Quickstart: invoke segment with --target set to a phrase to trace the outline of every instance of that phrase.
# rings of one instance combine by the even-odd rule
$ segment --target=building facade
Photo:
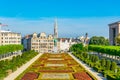
[[[76,43],[74,39],[68,38],[59,38],[60,47],[60,51],[69,51],[69,49],[72,45]]]
[[[109,24],[109,42],[111,45],[115,45],[115,38],[120,32],[120,21],[117,22]]]
[[[2,31],[4,30],[0,31],[0,36],[1,34],[0,39],[0,45],[4,45],[15,44],[21,44],[21,34],[19,33],[17,33],[9,31]]]
[[[39,33],[41,34],[34,33],[31,35],[28,36],[30,37],[24,37],[22,40],[23,43],[22,43],[24,46],[26,50],[35,50],[35,51],[40,53],[51,52],[58,52],[60,49],[60,45],[58,39],[58,31],[57,20],[56,18],[54,25],[54,34],[52,35],[48,35],[48,36],[44,33]]]
[[[24,40],[26,42],[22,42],[26,45],[27,45],[27,50],[35,50],[37,52],[42,53],[53,52],[54,48],[54,39],[53,35],[48,35],[48,36],[44,33],[36,34],[38,33],[33,33],[32,35],[28,35],[30,36],[26,38],[26,41],[24,37]],[[57,47],[59,51],[60,46],[58,41],[57,43]]]
[[[58,29],[57,20],[56,18],[54,25],[54,38],[58,38]]]

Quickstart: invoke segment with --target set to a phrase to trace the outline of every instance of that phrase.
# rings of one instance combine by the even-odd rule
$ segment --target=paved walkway
[[[25,70],[35,61],[43,54],[41,53],[40,53],[28,62],[19,68],[14,72],[5,78],[4,80],[13,80],[18,76]]]
[[[92,74],[98,79],[96,80],[108,80],[106,78],[102,76],[102,74],[97,72],[90,67],[88,66],[84,63],[78,59],[70,53],[67,53],[74,59],[82,66],[88,71]]]

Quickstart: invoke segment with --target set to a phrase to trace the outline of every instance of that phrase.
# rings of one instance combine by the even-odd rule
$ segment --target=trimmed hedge
[[[19,50],[23,50],[23,45],[17,45],[13,44],[15,45],[8,45],[0,46],[0,54],[5,54],[10,52],[14,52]]]
[[[88,48],[88,50],[99,52],[104,53],[111,55],[120,56],[120,46],[110,46],[96,45],[89,45]]]

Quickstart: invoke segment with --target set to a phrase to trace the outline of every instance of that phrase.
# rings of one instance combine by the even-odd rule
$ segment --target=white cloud
[[[58,18],[58,27],[59,35],[62,37],[76,37],[80,35],[81,36],[85,34],[86,32],[90,35],[88,36],[103,36],[108,37],[109,34],[108,33],[109,29],[108,31],[108,25],[109,23],[118,21],[120,18],[120,17],[89,17],[87,18]],[[0,22],[4,23],[2,24],[7,24],[10,26],[6,29],[9,29],[15,32],[22,33],[22,35],[31,34],[35,32],[39,33],[42,32],[46,32],[48,34],[53,34],[54,22],[54,18],[42,18],[34,20],[30,19],[18,18],[12,18],[0,17]]]

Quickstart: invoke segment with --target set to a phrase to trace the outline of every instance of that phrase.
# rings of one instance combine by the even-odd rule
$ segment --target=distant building
[[[48,35],[48,36],[44,33],[36,34],[38,33],[34,33],[31,35],[29,35],[29,37],[24,38],[23,42],[24,40],[23,44],[26,45],[28,46],[26,46],[27,50],[35,50],[37,52],[42,53],[49,52],[53,52],[54,48],[54,40],[53,35]],[[59,51],[59,42],[57,42],[57,45]],[[25,39],[26,39],[26,40],[25,41]]]
[[[57,20],[56,18],[54,25],[54,36],[53,36],[54,38],[53,42],[54,40],[54,51],[53,49],[54,53],[57,53],[58,51],[59,50],[57,45],[58,41],[58,29]]]
[[[87,33],[86,32],[85,37],[83,36],[76,38],[76,42],[79,43],[83,43],[84,46],[89,44],[89,40],[90,40]]]
[[[85,34],[84,42],[84,46],[89,44],[89,40],[90,40],[88,36],[88,33]]]
[[[21,44],[21,34],[20,33],[16,33],[14,32],[1,30],[0,33],[1,37],[0,35],[0,45],[4,45],[15,44]]]
[[[30,35],[26,35],[26,36],[22,38],[22,43],[24,47],[24,50],[28,50],[28,39],[32,36]]]
[[[58,38],[58,29],[57,20],[56,18],[54,25],[54,38]]]
[[[72,45],[76,43],[73,39],[69,38],[59,38],[60,47],[60,51],[68,51],[71,46]]]
[[[60,47],[58,39],[58,31],[57,20],[56,18],[54,25],[54,34],[52,35],[48,35],[48,36],[44,33],[36,34],[38,33],[33,33],[32,35],[28,35],[23,38],[22,40],[23,44],[22,42],[23,46],[24,44],[25,50],[35,50],[35,51],[40,53],[51,52],[55,52],[59,51]]]
[[[22,44],[24,45],[25,50],[35,50],[37,52],[41,53],[52,52],[56,53],[60,51],[68,51],[71,46],[76,43],[75,39],[67,38],[59,38],[58,35],[58,29],[57,20],[55,20],[54,27],[54,34],[52,35],[48,35],[48,36],[44,33],[39,33],[41,34],[34,33],[30,35],[25,36],[22,40]]]
[[[84,43],[85,37],[84,36],[80,36],[82,37],[78,38],[80,42]]]
[[[120,32],[120,21],[117,22],[109,24],[109,42],[111,45],[115,45],[115,38]]]

